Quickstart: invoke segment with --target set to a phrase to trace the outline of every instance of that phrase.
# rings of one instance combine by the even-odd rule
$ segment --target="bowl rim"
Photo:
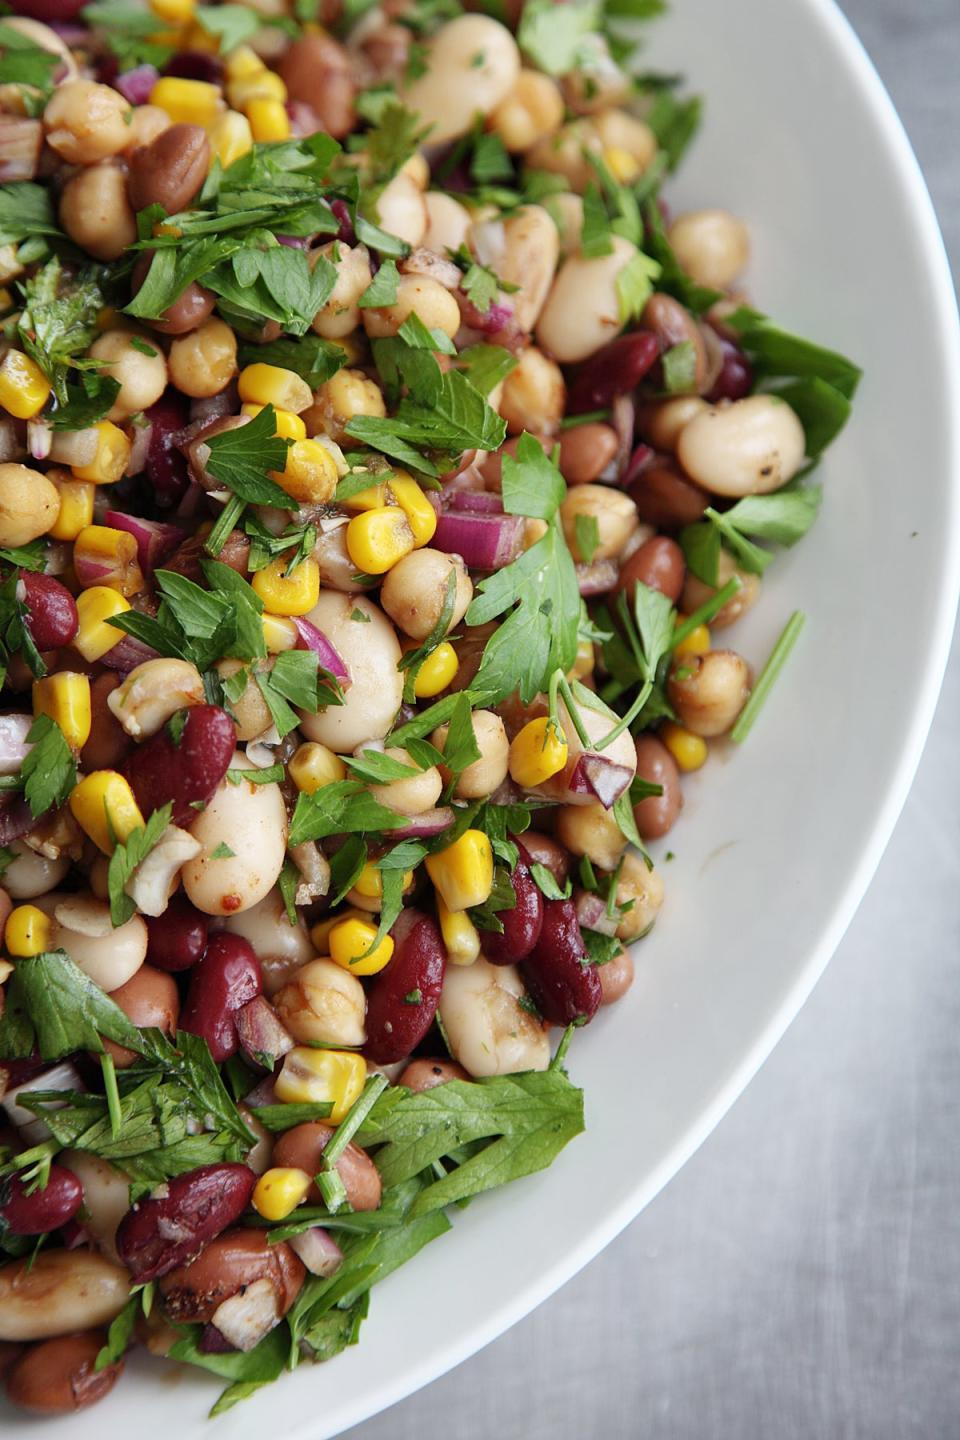
[[[829,44],[844,56],[859,96],[884,139],[889,158],[912,203],[918,249],[936,299],[940,321],[935,337],[941,358],[949,508],[944,527],[948,540],[934,621],[929,634],[922,682],[914,693],[913,709],[898,764],[886,787],[886,795],[870,837],[843,893],[823,920],[819,938],[776,1011],[698,1119],[684,1130],[657,1166],[620,1202],[538,1277],[477,1322],[463,1336],[438,1347],[394,1382],[378,1386],[375,1407],[359,1397],[354,1405],[339,1403],[337,1435],[383,1412],[463,1363],[534,1311],[608,1246],[646,1207],[703,1144],[766,1061],[811,994],[852,921],[886,849],[916,773],[937,706],[951,646],[960,595],[960,405],[960,314],[949,261],[936,212],[919,162],[893,100],[855,28],[834,0],[791,0],[808,10]],[[296,1427],[290,1440],[306,1436],[306,1420]]]

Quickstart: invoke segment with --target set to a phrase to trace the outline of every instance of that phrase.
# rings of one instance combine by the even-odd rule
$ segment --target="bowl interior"
[[[721,204],[750,220],[755,243],[749,283],[757,304],[782,324],[847,352],[868,370],[850,427],[826,461],[824,511],[810,538],[770,570],[760,605],[730,637],[734,646],[759,665],[794,608],[807,611],[808,627],[744,748],[715,748],[709,767],[686,784],[686,811],[668,844],[677,857],[663,865],[668,895],[661,923],[636,952],[637,982],[628,998],[574,1040],[568,1068],[586,1092],[588,1130],[548,1171],[455,1215],[454,1230],[375,1292],[360,1344],[321,1371],[306,1367],[210,1425],[203,1419],[218,1382],[134,1359],[129,1376],[104,1405],[71,1421],[72,1440],[86,1440],[125,1423],[146,1438],[174,1431],[184,1439],[229,1431],[234,1440],[258,1440],[268,1430],[320,1440],[376,1412],[474,1352],[555,1289],[635,1215],[708,1133],[775,1043],[821,971],[870,877],[905,795],[933,709],[952,623],[957,575],[957,439],[950,411],[959,389],[953,293],[928,200],[898,122],[858,44],[829,0],[674,0],[674,14],[657,28],[649,56],[655,68],[685,71],[708,101],[703,131],[667,196],[674,209]],[[47,1440],[48,1424],[33,1422],[30,1434]]]

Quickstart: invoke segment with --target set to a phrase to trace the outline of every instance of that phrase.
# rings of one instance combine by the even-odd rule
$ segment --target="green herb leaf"
[[[275,506],[282,509],[295,509],[295,503],[277,483],[269,478],[267,471],[282,472],[290,441],[276,435],[276,416],[272,405],[267,404],[248,424],[209,437],[206,443],[211,451],[206,466],[208,472],[236,495],[249,503]]]
[[[34,746],[22,763],[21,772],[25,797],[34,817],[38,818],[64,803],[76,782],[76,760],[58,724],[48,715],[40,715],[35,719],[26,739]]]
[[[0,1022],[0,1059],[27,1058],[35,1043],[43,1061],[56,1061],[76,1051],[91,1050],[102,1052],[101,1034],[131,1049],[140,1049],[140,1033],[123,1012],[64,952],[57,950],[19,959],[5,989],[6,1007]]]
[[[395,262],[388,258],[382,264],[370,284],[357,302],[361,308],[373,308],[393,305],[397,301],[399,281],[399,276]]]
[[[600,28],[603,6],[593,0],[574,0],[559,7],[548,0],[533,0],[524,7],[517,35],[519,47],[534,63],[536,67],[550,75],[563,76],[577,68],[587,40]]]
[[[504,452],[502,460],[502,499],[505,512],[551,521],[566,496],[566,485],[558,467],[534,437],[524,432],[518,441],[516,458]]]
[[[618,315],[620,326],[626,326],[632,320],[640,317],[653,293],[653,284],[660,276],[661,268],[658,262],[642,252],[637,252],[617,275],[615,285],[618,302]]]
[[[302,378],[312,389],[316,389],[346,364],[348,355],[339,345],[315,335],[307,335],[300,338],[285,336],[265,344],[245,345],[240,347],[239,362],[242,366],[253,363],[265,363],[292,370]]]
[[[126,893],[126,887],[138,867],[162,837],[171,822],[172,804],[167,804],[152,814],[144,826],[135,828],[125,841],[117,843],[109,861],[108,872],[108,888],[112,923],[115,927],[125,924],[136,912],[136,905]]]

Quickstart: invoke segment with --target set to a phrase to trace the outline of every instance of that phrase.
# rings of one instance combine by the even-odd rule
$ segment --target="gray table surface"
[[[349,1440],[418,1440],[443,1434],[454,1440],[634,1440],[956,1440],[960,1435],[960,1228],[957,1223],[960,1174],[960,750],[960,647],[956,645],[935,723],[913,789],[883,862],[853,925],[810,1002],[750,1088],[698,1154],[626,1232],[558,1295],[478,1356],[399,1406],[349,1432]],[[844,8],[866,43],[905,120],[938,207],[955,273],[960,275],[960,0],[845,0]]]

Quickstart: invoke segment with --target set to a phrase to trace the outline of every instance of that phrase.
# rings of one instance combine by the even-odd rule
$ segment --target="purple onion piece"
[[[204,1327],[197,1347],[200,1352],[206,1354],[221,1354],[236,1353],[236,1347],[230,1343],[214,1324],[208,1322]]]
[[[336,199],[330,203],[330,209],[339,223],[340,228],[335,238],[344,244],[353,245],[357,242],[350,213],[347,203],[341,199]]]
[[[235,1018],[237,1033],[241,1046],[250,1060],[255,1064],[268,1068],[267,1061],[274,1063],[294,1047],[294,1039],[283,1025],[272,1006],[264,996],[260,995],[251,1000],[238,1011]]]
[[[327,1277],[335,1273],[340,1267],[343,1261],[343,1252],[325,1229],[316,1226],[290,1239],[288,1243],[311,1273],[318,1276]]]
[[[119,511],[110,510],[105,513],[105,522],[108,526],[131,533],[137,541],[138,561],[142,569],[148,573],[161,564],[177,547],[185,537],[185,531],[174,525],[164,522],[147,520]]]
[[[138,106],[148,103],[150,95],[159,76],[159,71],[152,64],[142,64],[117,76],[112,85],[131,105]]]
[[[142,664],[159,657],[156,651],[134,636],[125,634],[112,648],[101,657],[101,663],[107,668],[122,674],[127,674]]]
[[[616,801],[628,788],[633,778],[633,771],[596,752],[584,752],[578,757],[567,788],[574,794],[588,794],[599,800],[605,809],[610,809]]]
[[[607,593],[615,587],[619,572],[616,564],[611,558],[594,562],[590,565],[576,564],[576,570],[580,594],[585,597],[594,596]]]
[[[25,800],[18,796],[0,800],[0,845],[6,845],[28,833],[35,823],[29,806]]]
[[[620,918],[618,913],[612,917],[608,916],[606,903],[596,894],[586,891],[576,891],[574,898],[577,919],[580,926],[609,936],[615,935]]]
[[[654,450],[648,445],[641,442],[634,450],[620,478],[620,483],[624,486],[628,486],[634,482],[647,467],[654,458]]]
[[[503,514],[502,499],[499,495],[486,491],[463,489],[457,489],[450,495],[449,508],[451,512],[468,512],[499,515]]]
[[[345,663],[326,636],[304,617],[292,617],[294,625],[298,632],[299,642],[296,648],[310,650],[317,654],[320,666],[328,671],[345,687],[351,683],[350,673]]]
[[[423,812],[390,829],[390,837],[421,838],[431,838],[444,832],[454,821],[454,811],[448,807],[441,807]]]
[[[32,747],[26,740],[33,723],[33,716],[24,714],[13,713],[0,716],[0,775],[17,775]]]
[[[266,1075],[243,1099],[244,1106],[251,1109],[278,1103],[274,1087],[274,1075]]]
[[[459,512],[449,512],[440,517],[432,543],[435,549],[451,554],[459,554],[469,568],[493,570],[509,564],[519,556],[522,545],[524,526],[523,517],[504,515],[492,516]]]

